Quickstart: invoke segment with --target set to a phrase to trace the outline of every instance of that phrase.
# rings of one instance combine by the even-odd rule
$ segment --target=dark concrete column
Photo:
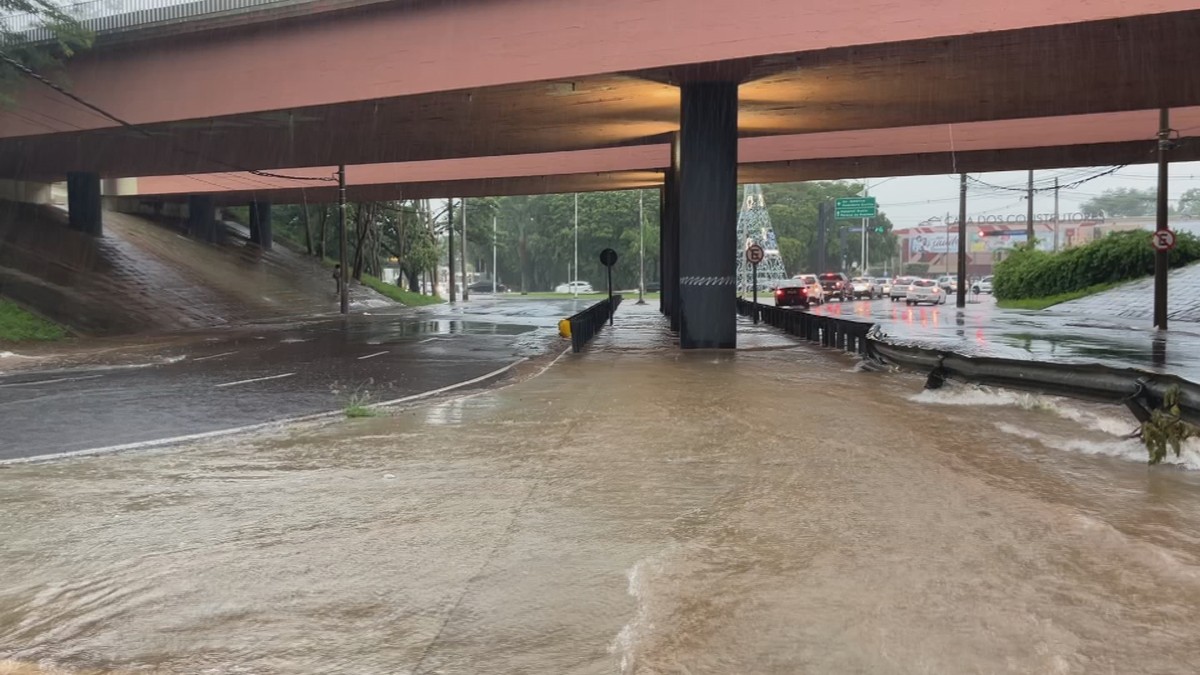
[[[670,328],[674,331],[679,331],[679,299],[680,295],[679,276],[679,247],[680,237],[679,182],[677,165],[678,153],[678,143],[677,139],[672,142],[672,166],[667,169],[664,175],[664,218],[663,269],[662,288],[666,302],[664,312],[670,320]]]
[[[215,203],[213,197],[206,195],[189,195],[188,200],[188,231],[190,236],[203,241],[212,242],[217,240],[216,215]]]
[[[665,255],[666,227],[667,220],[666,215],[666,188],[664,175],[664,186],[660,188],[659,203],[659,216],[660,220],[659,235],[659,254],[658,267],[660,302],[660,313],[666,315],[669,295],[666,286]]]
[[[271,224],[271,203],[267,201],[252,201],[249,206],[249,216],[250,238],[251,242],[257,244],[264,250],[271,250],[273,243]]]
[[[101,197],[101,183],[98,174],[85,172],[72,172],[67,174],[69,225],[71,229],[98,236],[102,234]]]
[[[680,123],[679,182],[680,344],[684,348],[736,348],[736,323],[737,113],[737,84],[730,82],[698,82],[683,84]]]

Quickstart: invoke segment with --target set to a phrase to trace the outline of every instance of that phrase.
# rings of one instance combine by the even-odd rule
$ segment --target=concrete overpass
[[[102,177],[196,174],[276,167],[388,164],[657,145],[665,180],[670,239],[665,269],[683,284],[667,291],[667,309],[679,326],[684,347],[726,347],[734,344],[732,269],[737,168],[779,180],[885,173],[934,171],[1025,167],[1034,156],[1061,166],[1070,152],[1094,165],[1138,154],[1155,131],[1153,122],[1112,121],[1113,134],[1082,134],[1074,145],[1055,134],[1038,141],[1054,116],[1060,132],[1101,124],[1080,116],[1129,112],[1151,121],[1156,109],[1200,106],[1200,79],[1190,67],[1190,50],[1200,36],[1200,2],[1156,0],[1132,6],[1119,0],[1044,5],[1033,0],[966,8],[948,0],[851,0],[831,6],[786,0],[747,0],[743,2],[503,0],[451,3],[417,0],[385,4],[292,4],[282,18],[273,11],[251,13],[216,30],[197,23],[101,44],[69,65],[67,76],[77,96],[136,126],[124,126],[32,82],[19,97],[20,107],[0,114],[0,178],[53,181],[70,172],[81,227],[99,225],[89,213]],[[966,150],[959,129],[975,124],[1009,124],[978,132],[988,142]],[[754,141],[783,154],[752,152]]]

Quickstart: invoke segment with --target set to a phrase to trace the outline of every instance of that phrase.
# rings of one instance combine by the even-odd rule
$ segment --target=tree
[[[1200,188],[1192,188],[1183,193],[1178,203],[1178,213],[1193,217],[1200,216]]]
[[[0,62],[0,103],[12,104],[16,93],[27,76],[21,68],[28,68],[41,75],[53,78],[64,60],[91,44],[92,35],[60,5],[48,0],[0,0]],[[47,28],[53,37],[52,41],[35,43],[27,41],[24,32],[34,28]]]
[[[1093,216],[1121,217],[1126,216],[1142,216],[1149,215],[1155,212],[1157,191],[1153,187],[1142,190],[1132,188],[1116,188],[1103,191],[1100,195],[1091,199],[1083,204],[1081,208],[1086,215]]]

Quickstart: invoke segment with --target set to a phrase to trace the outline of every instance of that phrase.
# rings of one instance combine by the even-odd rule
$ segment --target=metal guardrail
[[[1179,386],[1181,417],[1192,424],[1200,424],[1200,385],[1174,375],[1094,364],[1051,362],[991,357],[969,357],[950,351],[890,343],[874,324],[770,306],[759,305],[758,310],[764,322],[810,341],[860,354],[875,362],[929,374],[926,387],[937,388],[947,379],[1127,406],[1139,422],[1149,419],[1150,411],[1160,407],[1167,389]],[[738,312],[744,316],[753,316],[754,303],[738,299]]]
[[[759,304],[757,308],[761,321],[780,329],[790,334],[812,342],[817,342],[824,346],[861,354],[866,354],[866,338],[873,324],[795,310]],[[737,304],[739,314],[751,318],[756,307],[753,302],[738,298]]]
[[[169,4],[169,0],[97,0],[63,7],[64,12],[79,21],[85,29],[97,34],[135,29],[160,24],[190,20],[212,15],[266,7],[273,5],[301,4],[312,0],[198,0]],[[31,14],[17,14],[0,17],[0,22],[13,32],[23,34],[28,41],[35,42],[53,39],[53,33],[42,25],[42,18]]]
[[[570,328],[573,352],[578,354],[583,348],[609,320],[619,306],[622,300],[622,295],[613,295],[611,303],[607,298],[568,318]]]

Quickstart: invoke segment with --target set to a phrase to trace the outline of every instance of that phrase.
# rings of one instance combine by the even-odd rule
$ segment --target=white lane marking
[[[90,375],[92,376],[68,377],[54,379],[4,384],[0,384],[0,388],[31,386],[47,384],[53,384],[57,383],[87,380],[103,377],[103,375]]]
[[[229,387],[244,384],[269,380],[281,379],[293,376],[297,373],[293,372],[283,374],[263,377],[213,385],[217,388]]]
[[[357,360],[364,360],[390,353],[386,350],[382,351],[376,353],[363,356],[357,358]]]
[[[222,353],[193,359],[193,362],[199,362],[218,358],[238,353],[235,351],[230,351]]]
[[[419,341],[418,345],[419,344],[423,344],[428,342],[439,339],[436,337],[432,337]]]
[[[75,457],[106,454],[124,451],[147,449],[252,432],[265,429],[274,428],[297,423],[345,417],[344,410],[326,412],[304,415],[272,421],[225,429],[166,438],[74,451],[7,459],[0,459],[0,465],[35,463]],[[465,387],[497,377],[526,361],[526,358],[521,358],[494,371],[469,380],[428,391],[392,400],[369,405],[373,408],[397,405],[426,398]]]

